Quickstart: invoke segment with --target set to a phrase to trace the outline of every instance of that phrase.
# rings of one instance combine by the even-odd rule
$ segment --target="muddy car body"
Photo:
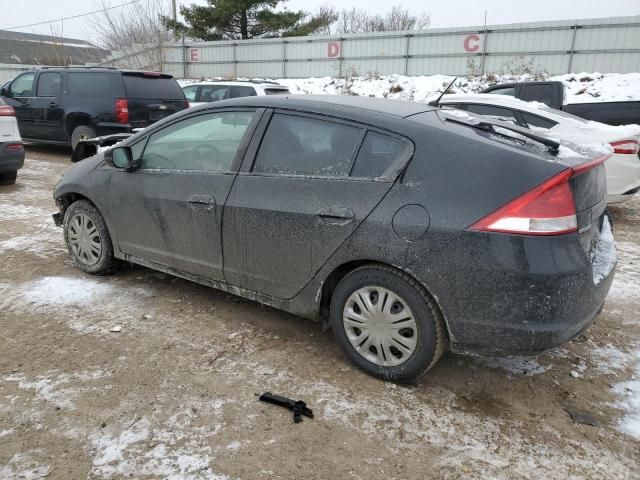
[[[53,193],[60,210],[55,216],[78,266],[89,273],[106,273],[116,258],[161,270],[310,318],[327,320],[347,355],[362,369],[380,377],[400,380],[414,377],[435,363],[447,346],[455,352],[491,355],[539,352],[575,337],[592,323],[602,306],[612,281],[616,255],[605,211],[606,188],[603,158],[583,154],[560,159],[552,142],[499,131],[484,122],[464,123],[441,110],[423,104],[369,98],[323,97],[253,97],[219,102],[184,111],[138,133],[112,149],[70,166]]]

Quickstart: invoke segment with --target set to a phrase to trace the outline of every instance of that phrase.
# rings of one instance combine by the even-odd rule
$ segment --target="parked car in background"
[[[385,379],[408,380],[433,366],[448,346],[455,352],[495,355],[538,352],[564,342],[586,330],[601,309],[613,278],[616,254],[607,216],[604,156],[587,149],[561,145],[573,154],[565,155],[556,141],[521,128],[494,121],[520,133],[500,134],[485,118],[463,119],[422,103],[374,98],[326,95],[322,96],[256,96],[211,103],[173,115],[97,155],[71,165],[53,191],[59,210],[54,216],[76,265],[86,273],[109,273],[116,258],[137,263],[264,303],[303,316],[327,321],[346,355],[362,370]]]
[[[551,108],[542,103],[522,101],[509,96],[485,94],[443,96],[439,103],[444,106],[455,107],[475,114],[489,116],[513,123],[522,127],[527,128],[578,144],[591,144],[599,142],[611,146],[613,155],[605,164],[607,179],[607,203],[623,202],[632,198],[640,189],[640,155],[639,151],[640,133],[640,126],[612,126],[593,121],[589,121],[566,112]]]
[[[87,67],[43,67],[21,74],[0,90],[1,98],[15,110],[21,134],[25,141],[48,143],[70,144],[74,149],[79,140],[98,136],[131,131],[135,128],[142,128],[189,106],[178,84],[172,76],[155,72],[148,72]]]
[[[12,107],[7,105],[0,99],[0,185],[14,184],[17,177],[17,171],[23,166],[24,162],[25,154],[15,115],[15,111]]]
[[[213,81],[193,83],[182,87],[184,93],[191,106],[196,106],[210,102],[233,98],[252,96],[278,95],[289,94],[289,88],[275,82],[260,80],[249,80],[247,81]]]
[[[640,101],[593,102],[565,104],[566,96],[564,84],[559,81],[545,81],[543,82],[528,82],[501,84],[485,89],[482,93],[496,94],[514,97],[521,100],[539,102],[556,109],[561,110],[579,117],[611,125],[619,125],[640,124]]]

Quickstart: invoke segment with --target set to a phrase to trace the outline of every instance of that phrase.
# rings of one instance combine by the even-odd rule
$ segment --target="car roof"
[[[228,81],[224,80],[217,81],[216,79],[211,81],[205,81],[186,84],[181,86],[182,88],[190,86],[213,85],[245,86],[259,86],[265,88],[273,88],[288,89],[287,85],[278,84],[280,83],[266,81],[262,82],[258,81],[250,81],[232,80]]]
[[[229,106],[247,106],[298,109],[320,109],[329,107],[333,109],[353,109],[403,118],[420,113],[439,109],[424,103],[410,101],[360,96],[336,95],[311,95],[298,94],[294,95],[260,96],[242,97],[214,102],[216,107]],[[206,104],[195,108],[204,109],[211,104]]]
[[[445,95],[440,101],[441,104],[454,103],[468,103],[485,104],[515,109],[541,116],[546,116],[552,118],[558,117],[562,118],[567,115],[555,114],[553,109],[539,102],[531,101],[523,101],[507,95],[489,94],[457,94]]]

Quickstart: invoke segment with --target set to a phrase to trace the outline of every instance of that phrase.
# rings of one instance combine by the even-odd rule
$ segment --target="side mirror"
[[[8,88],[3,86],[3,87],[0,88],[0,96],[6,96],[4,97],[11,95],[9,94],[9,90]]]
[[[123,146],[117,147],[105,151],[104,156],[105,161],[115,167],[124,170],[131,170],[133,166],[133,154],[131,148],[127,146]]]

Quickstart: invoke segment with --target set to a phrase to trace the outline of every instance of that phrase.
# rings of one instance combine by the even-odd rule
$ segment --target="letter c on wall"
[[[470,35],[466,36],[463,43],[465,51],[470,53],[478,51],[480,47],[480,39],[479,35],[475,34]]]

